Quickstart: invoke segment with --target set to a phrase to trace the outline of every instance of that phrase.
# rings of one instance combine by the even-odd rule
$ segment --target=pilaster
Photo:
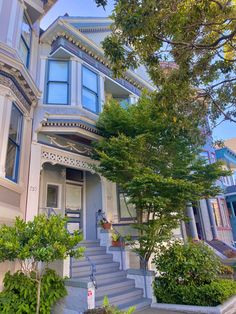
[[[210,221],[212,233],[213,239],[218,239],[218,232],[215,219],[214,212],[210,199],[206,199],[207,207]]]
[[[30,168],[29,178],[28,189],[27,205],[26,216],[26,221],[28,221],[33,220],[34,216],[38,215],[39,203],[39,191],[40,183],[41,161],[41,145],[38,144],[33,142],[31,145],[31,149]]]
[[[77,71],[77,63],[75,58],[71,58],[71,77],[70,86],[71,93],[70,102],[71,106],[76,106],[77,104],[77,92],[80,87],[79,85],[78,87],[77,80],[78,76]]]
[[[193,204],[189,202],[186,207],[187,211],[187,215],[189,219],[189,226],[191,238],[194,240],[199,240],[198,235],[194,213],[192,205]]]

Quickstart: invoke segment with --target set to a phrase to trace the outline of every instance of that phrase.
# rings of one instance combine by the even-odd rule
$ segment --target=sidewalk
[[[138,314],[181,314],[181,312],[173,312],[161,310],[156,309],[152,308],[147,309],[142,311],[135,312]],[[183,312],[182,314],[184,314]]]

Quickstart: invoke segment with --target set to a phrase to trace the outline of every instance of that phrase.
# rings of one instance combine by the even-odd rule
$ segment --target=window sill
[[[22,193],[24,190],[24,189],[21,184],[17,183],[14,182],[6,178],[4,178],[0,177],[0,185],[13,191],[18,193]]]

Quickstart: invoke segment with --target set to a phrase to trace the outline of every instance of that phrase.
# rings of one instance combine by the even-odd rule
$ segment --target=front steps
[[[101,247],[99,241],[84,241],[79,244],[86,248],[85,253],[95,266],[96,270],[95,276],[97,284],[95,304],[97,308],[102,305],[104,297],[107,296],[109,300],[110,304],[118,306],[121,310],[127,310],[130,306],[135,306],[137,311],[150,307],[151,300],[143,297],[143,289],[135,288],[135,283],[133,279],[128,279],[126,272],[119,269],[120,266],[118,262],[113,262],[113,258],[112,254],[106,254],[106,247]],[[78,281],[84,281],[85,282],[90,281],[91,265],[89,261],[85,258],[79,260],[73,259],[72,264],[72,278],[73,282]]]

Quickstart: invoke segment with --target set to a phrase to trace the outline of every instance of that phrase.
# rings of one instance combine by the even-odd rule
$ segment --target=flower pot
[[[102,227],[104,228],[102,229],[109,230],[111,229],[111,225],[113,224],[106,222],[108,223],[103,223]]]
[[[112,246],[115,247],[124,247],[125,245],[125,243],[119,240],[116,241],[112,240]]]

